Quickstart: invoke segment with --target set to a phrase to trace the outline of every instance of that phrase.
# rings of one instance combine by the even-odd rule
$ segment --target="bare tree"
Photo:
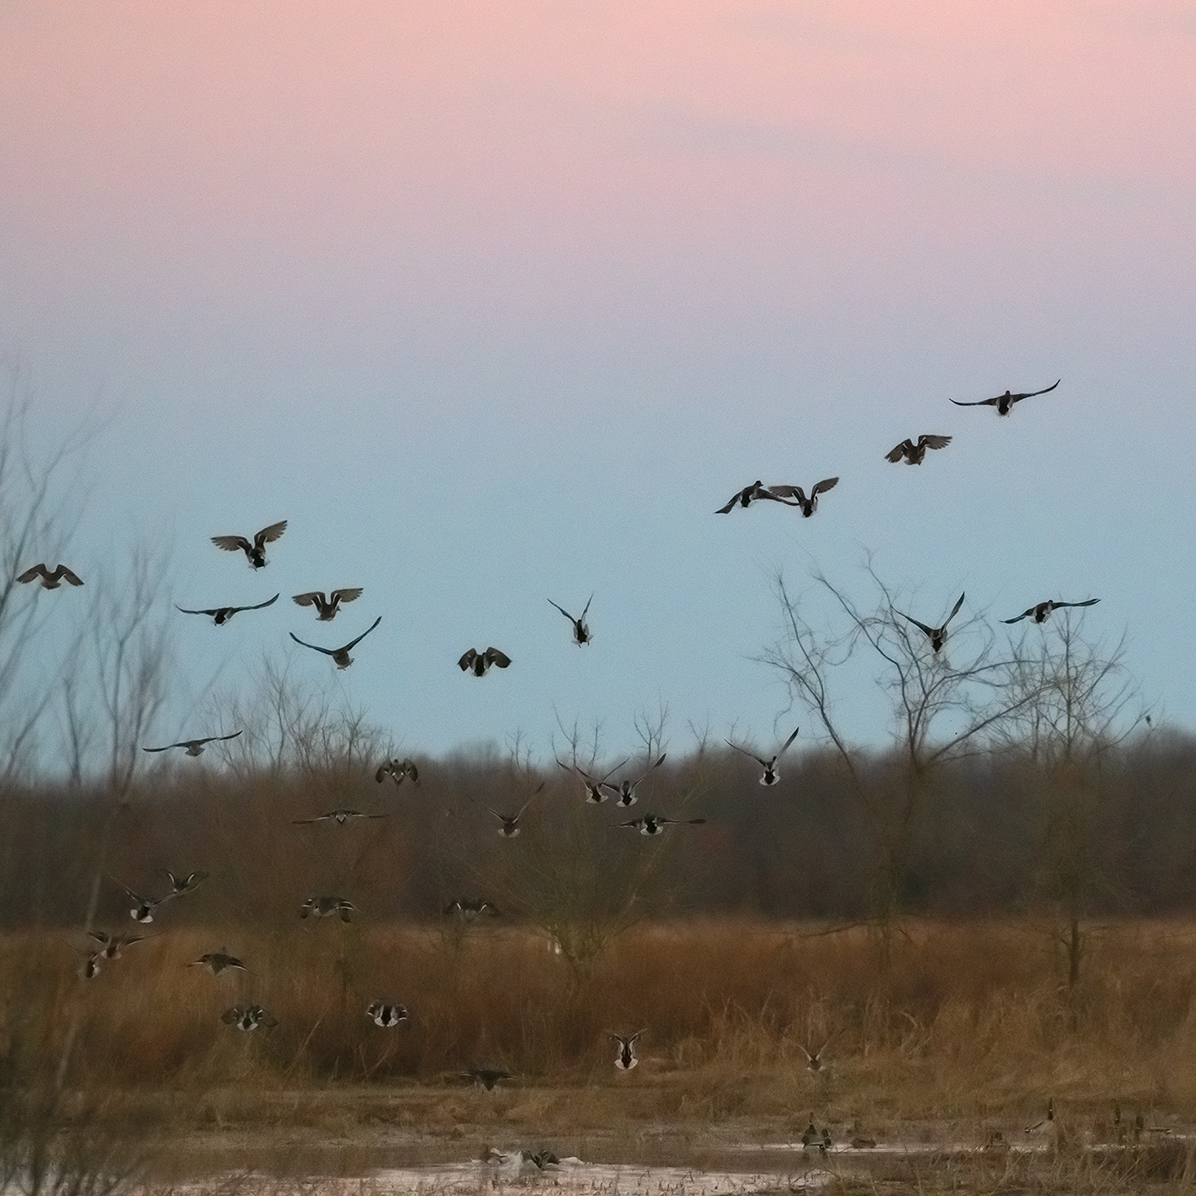
[[[1139,688],[1125,666],[1125,636],[1110,646],[1085,634],[1086,613],[1067,610],[1053,616],[1048,623],[1024,630],[1009,658],[1007,684],[1010,694],[1025,697],[999,731],[1007,749],[1023,757],[1044,809],[1043,837],[1039,847],[1038,889],[1056,908],[1058,920],[1052,934],[1065,953],[1070,989],[1079,982],[1090,935],[1085,925],[1095,904],[1111,895],[1112,884],[1100,862],[1101,822],[1112,769],[1121,756],[1119,749],[1140,726],[1145,716]]]
[[[56,661],[45,639],[49,620],[60,612],[49,602],[40,602],[39,586],[21,585],[16,577],[40,560],[53,564],[69,542],[81,507],[78,497],[82,451],[94,431],[86,422],[76,430],[56,436],[48,449],[39,452],[31,426],[35,403],[16,370],[9,368],[6,381],[7,394],[0,402],[0,776],[11,777],[28,768],[39,746],[37,733],[53,699],[66,651]],[[34,668],[25,667],[33,653]]]
[[[951,625],[949,639],[936,650],[926,630],[899,611],[898,600],[907,609],[910,595],[897,595],[877,573],[869,559],[864,569],[876,596],[868,607],[857,604],[845,589],[817,571],[814,575],[815,591],[830,602],[826,625],[815,625],[806,614],[808,602],[792,597],[780,572],[774,581],[785,633],[758,658],[781,672],[793,698],[811,714],[823,740],[836,754],[866,822],[873,856],[870,924],[879,932],[886,961],[901,906],[913,847],[939,768],[983,749],[996,728],[1033,700],[1033,693],[1009,685],[1013,658],[999,649],[988,623],[978,614]],[[861,663],[876,669],[874,680],[889,712],[889,749],[875,762],[849,740],[838,711],[836,686]]]

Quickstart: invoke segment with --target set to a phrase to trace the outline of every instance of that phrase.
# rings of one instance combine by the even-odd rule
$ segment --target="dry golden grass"
[[[473,1093],[449,1085],[472,1060],[493,1060],[516,1074],[515,1088],[490,1103],[520,1101],[534,1119],[535,1090],[577,1089],[593,1095],[595,1118],[614,1116],[605,1094],[614,1092],[619,1117],[792,1119],[814,1107],[847,1119],[976,1119],[1038,1109],[1049,1095],[1078,1107],[1164,1110],[1185,1116],[1196,1107],[1196,925],[1140,922],[1108,927],[1094,936],[1081,985],[1069,993],[1045,930],[1016,922],[908,925],[885,975],[879,971],[876,944],[861,930],[816,937],[809,928],[730,920],[635,928],[619,939],[586,981],[579,982],[540,934],[492,925],[457,938],[423,926],[364,927],[331,921],[270,929],[168,930],[130,948],[90,982],[77,978],[78,957],[60,935],[25,933],[0,939],[0,963],[9,982],[0,1041],[22,1052],[27,1075],[53,1073],[73,1018],[79,1027],[69,1072],[69,1085],[173,1093],[229,1091],[224,1116],[238,1121],[278,1093],[328,1088],[397,1092],[472,1107]],[[232,1004],[257,1001],[273,1013],[280,1025],[246,1035],[221,1023],[220,1014]],[[629,1075],[617,1074],[606,1030],[641,1030],[643,1063]],[[364,1007],[378,996],[403,1001],[411,1011],[410,1025],[391,1031],[375,1028]],[[224,945],[249,967],[216,977],[187,963]],[[817,1076],[806,1069],[803,1046],[816,1048],[830,1037],[827,1070]]]

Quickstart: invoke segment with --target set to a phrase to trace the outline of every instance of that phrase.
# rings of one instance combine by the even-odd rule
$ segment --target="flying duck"
[[[800,728],[796,729],[771,759],[766,760],[730,741],[725,739],[729,746],[755,760],[764,770],[759,782],[762,786],[774,786],[779,780],[779,774],[776,765],[780,757],[795,739]]]
[[[642,1030],[631,1035],[622,1035],[612,1031],[606,1031],[607,1035],[617,1041],[619,1045],[614,1062],[617,1069],[625,1071],[629,1071],[637,1065],[639,1060],[635,1053],[634,1044],[643,1034],[646,1030]]]
[[[591,634],[585,619],[594,594],[591,594],[580,618],[576,618],[549,598],[548,602],[564,615],[572,623],[574,642],[579,646],[583,646],[591,642]]]
[[[493,916],[499,916],[500,912],[496,906],[488,900],[480,898],[456,898],[444,910],[444,914],[455,914],[464,921],[474,921],[484,914],[488,913]]]
[[[307,899],[299,911],[299,916],[305,920],[309,915],[319,919],[338,915],[345,924],[351,922],[351,914],[358,908],[346,898],[334,896],[312,896]]]
[[[624,808],[628,807],[637,801],[635,790],[647,777],[654,770],[664,762],[667,754],[662,754],[641,776],[634,780],[625,779],[617,785],[613,785],[604,781],[600,783],[602,788],[607,790],[616,797],[616,804]]]
[[[627,763],[627,759],[613,767],[601,778],[596,780],[575,764],[571,766],[564,763],[557,758],[558,765],[568,771],[574,772],[582,779],[586,794],[585,801],[595,804],[599,804],[607,800],[608,795],[603,788],[612,788],[605,785],[607,778]]]
[[[301,640],[292,633],[288,633],[295,642],[330,656],[340,670],[346,668],[353,662],[349,654],[350,650],[375,629],[381,621],[380,615],[372,625],[363,633],[340,648],[334,649],[329,649],[310,644]]]
[[[79,970],[81,976],[85,979],[93,979],[99,974],[102,951],[88,951],[82,953],[84,957]]]
[[[696,818],[680,820],[646,813],[643,817],[619,824],[619,826],[636,829],[644,836],[655,836],[663,833],[666,826],[672,824],[677,825],[684,824],[697,825],[706,823],[706,818]]]
[[[280,595],[276,594],[272,599],[259,604],[246,606],[226,607],[206,609],[189,609],[175,606],[182,613],[196,614],[200,615],[213,616],[215,625],[220,626],[231,620],[234,615],[242,611],[266,608],[276,602]]]
[[[365,813],[350,809],[343,808],[324,813],[320,815],[310,818],[292,820],[293,825],[307,825],[325,821],[335,821],[337,825],[343,826],[351,819],[381,819],[389,816],[385,814],[379,814]]]
[[[184,875],[177,875],[168,869],[163,872],[172,884],[172,891],[167,897],[179,897],[192,891],[204,880],[210,875],[207,871],[192,871]]]
[[[83,582],[73,571],[63,564],[59,563],[54,570],[50,571],[45,563],[39,563],[19,575],[16,580],[20,583],[28,583],[40,577],[43,589],[58,589],[64,579],[72,586],[83,586]]]
[[[826,1067],[821,1057],[835,1035],[831,1035],[831,1037],[827,1038],[817,1050],[811,1050],[808,1046],[800,1044],[807,1061],[806,1066],[813,1073],[821,1072]]]
[[[206,953],[197,960],[192,962],[186,966],[202,966],[207,968],[216,977],[226,970],[233,969],[247,970],[240,959],[229,954],[223,946],[220,951]]]
[[[375,1000],[367,1008],[367,1014],[377,1026],[387,1029],[394,1028],[408,1021],[408,1010],[404,1004]]]
[[[401,760],[394,758],[383,763],[376,772],[375,778],[379,784],[389,775],[397,787],[401,785],[408,776],[414,784],[418,784],[418,769],[414,762],[408,758]]]
[[[148,752],[159,752],[169,750],[173,748],[185,748],[188,756],[199,756],[204,750],[205,745],[214,741],[230,740],[241,735],[242,729],[237,732],[222,736],[214,736],[190,740],[154,748],[146,747],[141,750]]]
[[[89,932],[89,937],[101,944],[101,949],[97,954],[108,960],[114,960],[120,958],[124,948],[144,940],[142,936],[113,934],[103,931],[94,930]]]
[[[1079,602],[1070,602],[1050,600],[1038,603],[1012,619],[1000,620],[1004,623],[1012,624],[1020,621],[1028,617],[1033,617],[1035,623],[1041,624],[1046,620],[1053,610],[1065,607],[1086,607],[1098,603],[1100,598],[1094,598]]]
[[[154,921],[154,914],[159,905],[169,897],[156,899],[144,897],[136,893],[120,882],[116,881],[127,894],[133,903],[129,910],[129,916],[139,923],[146,924]]]
[[[330,621],[335,617],[341,604],[350,602],[358,598],[364,592],[362,587],[334,589],[326,599],[322,591],[310,592],[293,596],[293,601],[300,606],[315,606],[318,613],[318,621]]]
[[[953,399],[949,400],[955,405],[966,406],[988,405],[996,407],[999,416],[1005,416],[1009,414],[1014,404],[1024,399],[1047,393],[1053,390],[1060,384],[1061,378],[1056,383],[1039,391],[1014,394],[1008,390],[1002,395],[997,396],[974,402],[961,402]]]
[[[459,668],[463,671],[472,671],[476,676],[482,677],[492,665],[505,670],[511,663],[511,659],[499,650],[493,647],[488,647],[481,653],[471,647],[461,657],[458,662]]]
[[[263,567],[267,564],[265,553],[265,544],[275,541],[282,536],[287,527],[287,520],[267,526],[255,534],[252,545],[245,537],[238,535],[223,535],[211,537],[211,542],[219,548],[228,551],[244,551],[251,566],[256,569]]]
[[[892,463],[899,463],[903,457],[908,465],[921,465],[928,448],[934,450],[945,448],[953,440],[950,435],[920,434],[916,444],[908,437],[887,453],[885,458]]]
[[[478,1086],[483,1087],[488,1091],[493,1089],[498,1082],[512,1078],[512,1074],[504,1069],[490,1066],[475,1065],[470,1067],[467,1071],[460,1073],[461,1078],[472,1080]]]
[[[808,499],[801,486],[783,485],[774,485],[769,488],[770,496],[784,502],[788,505],[795,505],[801,508],[803,517],[811,517],[817,508],[819,494],[827,492],[837,484],[839,477],[834,477],[820,481],[813,486]],[[791,497],[794,501],[788,502]]]
[[[735,494],[724,507],[719,509],[714,513],[730,513],[736,506],[747,508],[751,502],[762,499],[779,500],[777,494],[772,492],[774,488],[765,488],[761,480],[757,480]]]
[[[929,637],[931,645],[935,654],[939,652],[947,637],[947,626],[958,612],[966,595],[962,593],[944,623],[939,627],[933,628],[899,611],[895,612],[919,628]]]
[[[235,1026],[239,1031],[248,1032],[256,1031],[263,1026],[270,1028],[278,1025],[277,1020],[259,1004],[246,1006],[236,1005],[222,1014],[221,1019],[224,1023]]]

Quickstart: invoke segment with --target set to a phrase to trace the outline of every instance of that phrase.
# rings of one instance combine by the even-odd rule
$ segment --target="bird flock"
[[[639,790],[665,761],[663,752],[632,774],[613,779],[630,762],[628,757],[600,774],[588,772],[574,761],[556,763],[581,782],[584,803],[597,806],[609,801],[623,811],[637,803]],[[838,486],[838,476],[821,479],[808,489],[787,483],[764,485],[759,479],[738,491],[714,513],[725,515],[763,500],[800,509],[803,519],[815,515],[819,499]],[[113,879],[128,896],[128,917],[142,926],[153,922],[163,906],[193,892],[210,875],[203,870],[177,874],[164,869],[170,887],[161,896],[146,896]],[[286,519],[264,527],[253,536],[215,535],[210,540],[220,550],[243,553],[254,573],[268,566],[267,546],[277,543],[288,529]],[[90,928],[87,933],[93,945],[86,950],[79,974],[90,980],[99,974],[102,964],[120,959],[125,949],[143,940],[140,936]],[[298,593],[291,599],[300,608],[314,608],[318,622],[331,622],[345,605],[360,600],[365,590],[360,586]],[[310,894],[297,911],[300,919],[352,921],[358,907],[342,894]],[[953,436],[924,433],[896,444],[884,457],[893,464],[922,465],[928,452],[948,448]],[[259,1003],[237,1003],[221,1014],[222,1023],[246,1033],[274,1027],[279,1021]],[[40,562],[17,576],[18,583],[39,582],[45,590],[83,586],[83,580],[62,562],[52,568]],[[494,645],[484,649],[468,648],[456,662],[461,671],[482,678],[492,668],[507,670],[514,662]],[[658,836],[671,826],[704,824],[705,820],[647,812],[616,825],[648,837]],[[772,755],[767,757],[727,739],[728,747],[755,760],[762,770],[759,783],[770,788],[779,782],[778,761],[799,735],[797,727]],[[931,625],[900,611],[892,612],[925,634],[932,653],[937,657],[947,640],[949,626],[966,599],[962,592],[941,624]],[[337,648],[311,643],[290,632],[296,644],[330,657],[339,670],[354,663],[350,652],[381,624],[380,614],[364,631]],[[405,1004],[379,996],[364,1011],[376,1026],[388,1030],[409,1024],[409,1014]],[[387,818],[387,814],[339,808],[292,820],[295,825],[345,825]],[[443,911],[467,924],[500,913],[495,905],[483,897],[458,897]],[[279,600],[279,594],[251,605],[177,609],[183,614],[210,617],[216,626],[224,626],[237,614],[269,608]],[[410,758],[384,760],[375,773],[376,782],[419,785],[419,769]],[[1060,381],[1037,391],[1004,394],[972,402],[949,400],[957,406],[993,406],[1000,417],[1008,416],[1018,402],[1056,390]],[[178,748],[191,757],[199,757],[210,743],[234,740],[243,733],[239,730],[142,748],[154,754]],[[247,971],[245,964],[223,946],[189,963],[217,977],[231,970]],[[508,841],[520,835],[520,820],[544,786],[543,782],[514,813],[481,806],[498,821],[497,834]],[[1056,608],[1092,606],[1099,598],[1080,601],[1044,600],[1001,622],[1012,625],[1028,618],[1041,625]],[[617,1044],[614,1066],[625,1072],[637,1066],[636,1044],[647,1031],[646,1027],[631,1034],[606,1031]],[[550,598],[547,602],[569,621],[573,642],[580,648],[594,643],[588,619],[593,593],[578,617]],[[488,1090],[512,1076],[505,1068],[475,1063],[459,1075]],[[805,1053],[811,1072],[821,1071],[824,1046]]]

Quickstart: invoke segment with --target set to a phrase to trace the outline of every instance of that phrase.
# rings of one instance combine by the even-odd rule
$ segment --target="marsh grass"
[[[571,1100],[571,1116],[702,1119],[755,1118],[793,1126],[812,1109],[841,1121],[946,1118],[980,1126],[986,1118],[1031,1117],[1052,1095],[1061,1106],[1104,1112],[1119,1100],[1128,1115],[1187,1114],[1196,1103],[1196,925],[1140,922],[1108,927],[1093,938],[1091,964],[1082,985],[1070,990],[1048,934],[1030,923],[911,923],[888,972],[877,971],[875,944],[862,929],[820,936],[812,928],[733,920],[638,926],[614,943],[582,987],[541,932],[494,924],[471,930],[458,941],[426,926],[296,922],[296,926],[167,929],[105,964],[93,981],[77,977],[77,955],[60,934],[14,933],[0,939],[0,963],[9,984],[0,1037],[19,1064],[11,1084],[33,1091],[49,1084],[69,1012],[77,1005],[81,1022],[67,1082],[70,1091],[205,1094],[199,1103],[216,1123],[251,1121],[289,1093],[311,1092],[315,1109],[344,1098],[353,1118],[351,1093],[406,1094],[428,1115],[427,1094],[452,1107],[444,1122],[522,1103],[525,1116],[560,1117],[553,1097],[536,1107],[535,1090],[573,1089],[591,1103]],[[492,1060],[516,1074],[511,1088],[479,1097],[458,1079],[466,1065]],[[278,1027],[244,1034],[220,1022],[224,1009],[258,1001],[278,1019]],[[616,1073],[608,1031],[643,1029],[642,1063],[627,1075]],[[375,1027],[364,1008],[377,997],[403,1001],[412,1013],[409,1025],[392,1031]],[[225,944],[249,969],[213,975],[188,963]],[[824,1072],[809,1072],[803,1049],[829,1041]],[[176,1116],[180,1102],[164,1100],[155,1116]]]

